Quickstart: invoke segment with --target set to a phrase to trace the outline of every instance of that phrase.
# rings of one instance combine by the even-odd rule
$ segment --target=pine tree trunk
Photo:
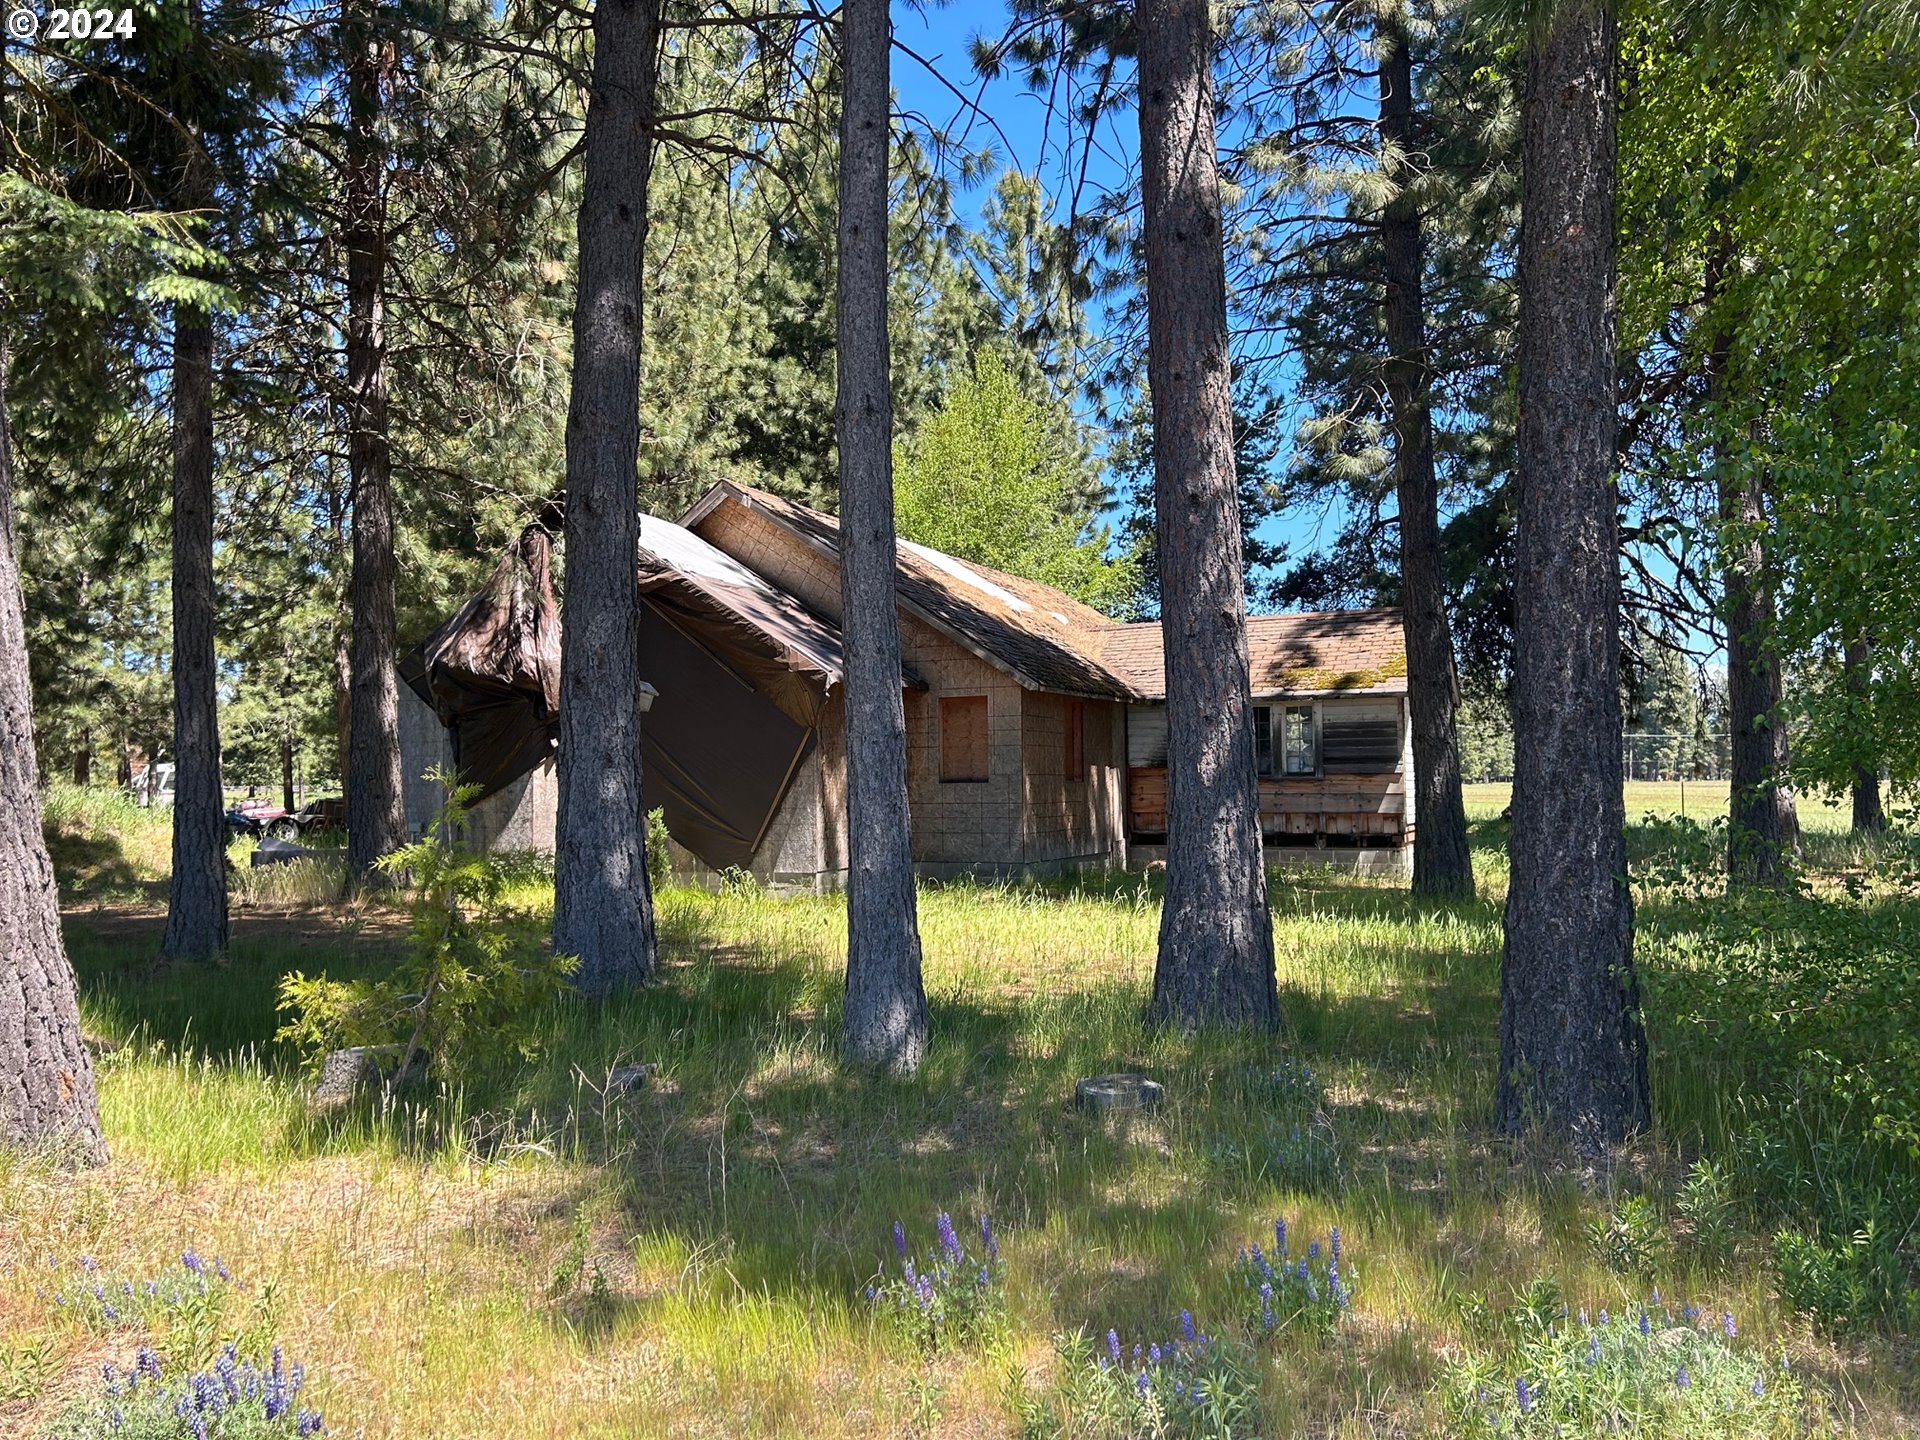
[[[1889,826],[1881,796],[1878,764],[1855,763],[1851,786],[1852,810],[1851,828],[1857,834],[1883,834]],[[1843,665],[1846,688],[1852,703],[1852,717],[1857,728],[1862,729],[1870,690],[1873,646],[1871,637],[1863,635],[1848,641],[1843,650]]]
[[[175,796],[172,818],[172,867],[163,951],[172,958],[206,959],[225,950],[228,937],[228,903],[225,869],[226,834],[217,715],[215,640],[213,434],[213,335],[207,311],[179,302],[174,313],[172,587]],[[196,146],[188,165],[181,209],[200,212],[213,206],[213,187]]]
[[[1457,725],[1459,695],[1443,575],[1430,401],[1430,360],[1425,329],[1422,224],[1417,200],[1408,187],[1418,177],[1409,159],[1416,147],[1411,56],[1403,18],[1396,12],[1384,14],[1378,23],[1381,73],[1381,129],[1392,158],[1387,172],[1397,188],[1382,221],[1387,347],[1385,378],[1391,404],[1400,535],[1401,583],[1415,775],[1414,893],[1439,897],[1472,898],[1475,889],[1464,807]]]
[[[1616,32],[1613,0],[1561,0],[1530,41],[1523,113],[1523,203],[1520,260],[1518,491],[1514,691],[1516,760],[1502,978],[1496,1125],[1510,1136],[1538,1127],[1591,1156],[1645,1125],[1649,1116],[1647,1057],[1633,957],[1633,910],[1626,879],[1619,667],[1620,580],[1615,477],[1615,342]]]
[[[652,121],[658,70],[660,0],[599,0],[594,9],[593,83],[585,130],[585,174],[578,224],[579,287],[574,320],[574,364],[566,440],[566,580],[563,604],[554,951],[579,957],[574,983],[587,994],[603,995],[643,983],[654,973],[656,941],[645,858],[638,722],[638,402],[642,331],[641,272],[646,233]]]
[[[1209,1025],[1276,1026],[1279,1015],[1252,737],[1250,684],[1232,417],[1222,227],[1211,77],[1213,43],[1207,0],[1140,0],[1136,12],[1156,515],[1167,687],[1169,811],[1166,889],[1150,1015],[1184,1030]]]
[[[1766,571],[1764,474],[1756,468],[1721,467],[1720,502],[1723,531],[1728,637],[1728,699],[1730,738],[1730,821],[1728,841],[1728,880],[1734,884],[1781,884],[1800,849],[1795,801],[1785,778],[1789,759],[1786,730],[1781,716],[1782,678],[1779,655],[1771,640],[1773,609],[1771,586]]]
[[[297,809],[295,792],[294,737],[290,722],[283,722],[280,744],[280,758],[282,801],[283,808],[289,811]]]
[[[14,483],[6,409],[6,346],[0,337],[0,928],[5,953],[0,962],[0,1147],[49,1151],[70,1164],[104,1164],[107,1156],[100,1125],[90,1057],[83,1042],[73,974],[63,946],[55,878],[43,837],[13,497]]]
[[[92,733],[91,728],[83,728],[76,746],[73,762],[73,780],[76,786],[85,787],[90,785],[93,756]]]
[[[340,41],[346,68],[349,113],[344,153],[348,320],[346,336],[348,449],[352,488],[351,658],[349,744],[346,793],[348,870],[356,878],[371,878],[376,861],[405,843],[396,674],[394,518],[388,412],[384,316],[387,240],[384,143],[380,131],[385,41],[371,24],[376,0],[341,0]]]
[[[890,142],[890,20],[887,0],[842,0],[843,87],[838,186],[836,431],[839,455],[842,621],[846,659],[846,766],[848,781],[848,949],[841,1052],[846,1063],[908,1075],[917,1070],[927,1045],[928,1017],[923,987],[907,797],[891,454],[893,417],[888,344],[888,201]]]
[[[349,617],[347,625],[336,634],[334,660],[334,686],[336,738],[336,761],[339,782],[343,797],[350,783],[352,676],[351,647],[351,622]]]
[[[105,1165],[109,1147],[100,1136],[100,1107],[94,1096],[94,1067],[81,1038],[81,1012],[60,931],[60,896],[40,826],[40,775],[33,751],[33,686],[27,677],[27,625],[19,581],[19,548],[13,532],[13,451],[6,420],[6,342],[0,337],[0,928],[7,954],[0,962],[0,1145],[13,1150],[49,1150],[68,1164]]]

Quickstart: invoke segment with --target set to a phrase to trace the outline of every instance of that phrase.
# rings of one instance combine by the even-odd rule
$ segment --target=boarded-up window
[[[988,754],[988,699],[983,696],[950,696],[939,701],[940,729],[941,778],[944,782],[983,782],[989,779]]]
[[[1274,775],[1273,732],[1273,710],[1266,706],[1255,706],[1251,712],[1253,721],[1256,770],[1258,775],[1265,777]]]
[[[1086,777],[1085,744],[1085,702],[1071,698],[1065,702],[1064,728],[1063,739],[1064,744],[1065,776],[1070,781],[1084,781]]]
[[[1356,773],[1390,773],[1398,768],[1401,750],[1401,731],[1398,705],[1390,703],[1339,705],[1329,703],[1322,706],[1322,736],[1324,769],[1329,772]]]

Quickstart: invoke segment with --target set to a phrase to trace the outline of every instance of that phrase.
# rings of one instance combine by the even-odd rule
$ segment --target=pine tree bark
[[[1445,600],[1431,412],[1431,365],[1424,316],[1424,240],[1418,202],[1411,188],[1418,174],[1411,160],[1416,148],[1411,49],[1402,15],[1386,11],[1378,22],[1381,130],[1390,158],[1387,170],[1396,190],[1381,220],[1387,342],[1385,377],[1391,408],[1400,535],[1401,583],[1415,775],[1414,893],[1445,898],[1472,898],[1475,890],[1464,805],[1457,725],[1459,697],[1453,644]]]
[[[107,1154],[101,1130],[90,1057],[83,1042],[73,973],[64,950],[54,873],[43,836],[14,506],[14,482],[6,406],[6,346],[0,337],[0,940],[5,952],[0,964],[0,1147],[46,1151],[69,1164],[104,1164]]]
[[[888,199],[890,144],[890,18],[887,0],[842,0],[843,87],[838,185],[836,391],[835,421],[839,455],[842,623],[846,655],[846,766],[848,781],[848,951],[841,1054],[845,1063],[905,1074],[916,1072],[926,1049],[928,1028],[908,813],[891,454],[893,419],[888,342]]]
[[[1851,828],[1855,833],[1872,835],[1884,833],[1888,827],[1888,820],[1881,799],[1878,763],[1855,763],[1851,786],[1852,813]],[[1873,645],[1871,636],[1863,635],[1848,640],[1843,649],[1843,672],[1846,689],[1852,702],[1856,728],[1862,728],[1860,718],[1867,706],[1871,682]]]
[[[1241,542],[1234,457],[1222,225],[1211,75],[1213,41],[1207,0],[1140,0],[1136,13],[1156,513],[1169,724],[1167,876],[1150,1017],[1182,1029],[1238,1025],[1272,1028],[1279,1018],[1253,744]]]
[[[660,0],[596,0],[593,75],[585,132],[585,172],[578,226],[579,285],[574,318],[574,364],[566,440],[566,580],[563,604],[554,951],[579,957],[574,982],[587,995],[605,995],[646,982],[655,969],[656,939],[645,857],[640,768],[638,630],[638,403],[643,319],[641,286],[660,33]]]
[[[1514,691],[1516,761],[1501,990],[1500,1061],[1495,1103],[1497,1128],[1511,1136],[1539,1127],[1590,1157],[1648,1123],[1647,1051],[1633,959],[1633,910],[1626,879],[1619,673],[1620,576],[1615,476],[1615,375],[1616,13],[1613,0],[1560,0],[1530,40],[1523,112],[1523,202],[1520,259],[1518,490]]]
[[[83,727],[74,753],[73,764],[73,780],[76,786],[85,787],[90,785],[93,757],[92,730]]]
[[[1730,821],[1728,841],[1728,875],[1732,884],[1778,884],[1784,881],[1800,849],[1796,807],[1786,776],[1789,761],[1788,738],[1781,714],[1782,678],[1780,658],[1771,636],[1774,610],[1765,549],[1765,476],[1758,468],[1721,466],[1719,503],[1722,518],[1728,636],[1728,699],[1730,739]]]
[[[172,610],[175,794],[172,818],[172,865],[163,952],[171,958],[206,959],[225,950],[228,937],[228,900],[225,869],[226,832],[217,715],[215,643],[213,433],[213,340],[210,316],[202,307],[176,302],[174,317],[173,396]],[[210,211],[215,197],[207,162],[196,141],[186,162],[181,209]]]
[[[296,810],[294,751],[294,737],[290,722],[283,722],[280,740],[280,759],[282,802],[283,808],[289,811]]]
[[[397,693],[394,528],[384,313],[387,247],[385,150],[380,130],[385,42],[373,24],[375,0],[342,0],[339,31],[346,72],[348,119],[344,150],[348,320],[346,333],[348,453],[352,487],[351,653],[348,732],[351,751],[346,774],[348,872],[360,880],[373,877],[377,860],[405,843]]]

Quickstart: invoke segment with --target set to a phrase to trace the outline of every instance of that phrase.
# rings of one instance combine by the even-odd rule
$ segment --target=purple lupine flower
[[[1136,1387],[1141,1398],[1145,1398],[1149,1389],[1149,1378],[1146,1370],[1141,1370],[1136,1377]]]
[[[978,1284],[983,1287],[990,1285],[990,1271],[988,1266],[983,1264],[979,1269],[978,1274]]]
[[[1522,1415],[1530,1414],[1534,1408],[1535,1394],[1524,1377],[1518,1377],[1515,1382],[1517,1402]]]
[[[941,1211],[937,1217],[936,1225],[940,1250],[950,1263],[958,1263],[964,1253],[950,1217],[947,1212]]]
[[[1320,1251],[1320,1243],[1317,1239],[1310,1242],[1308,1249],[1308,1259],[1318,1259]]]
[[[311,1410],[302,1410],[296,1420],[296,1435],[303,1439],[321,1434],[324,1428],[323,1419],[319,1412]]]
[[[1162,1362],[1163,1353],[1158,1343],[1154,1343],[1150,1346],[1147,1357],[1149,1365],[1158,1366]]]
[[[979,1224],[983,1242],[986,1252],[990,1261],[997,1261],[999,1257],[997,1241],[989,1218],[984,1214],[979,1217]]]
[[[1280,1217],[1275,1220],[1275,1247],[1277,1255],[1284,1261],[1287,1255],[1287,1229],[1285,1217]]]
[[[1749,1392],[1755,1397],[1760,1399],[1765,1393],[1764,1376],[1756,1375]]]
[[[1702,1313],[1700,1307],[1690,1301],[1683,1309],[1683,1317],[1688,1324],[1696,1323]]]
[[[1651,1334],[1651,1325],[1649,1313],[1643,1309],[1639,1322],[1639,1331],[1643,1336]]]
[[[89,1255],[83,1254],[77,1257],[77,1262],[84,1273],[93,1274],[98,1268],[96,1261]]]
[[[226,1282],[231,1281],[231,1273],[223,1260],[216,1257],[214,1264],[214,1270],[220,1280]]]
[[[1337,1264],[1341,1258],[1342,1250],[1341,1232],[1337,1226],[1331,1228],[1330,1241],[1331,1260]]]
[[[136,1373],[150,1379],[158,1380],[161,1373],[161,1363],[158,1355],[151,1347],[141,1346],[136,1351],[134,1369]]]
[[[1737,1329],[1735,1318],[1731,1311],[1723,1313],[1722,1326],[1725,1336],[1730,1339],[1736,1337]]]
[[[1183,1309],[1180,1315],[1180,1325],[1182,1336],[1187,1342],[1193,1342],[1196,1338],[1196,1328],[1190,1311]]]
[[[1651,1305],[1656,1306],[1660,1305],[1661,1301],[1660,1293],[1657,1286],[1652,1289],[1650,1300]]]
[[[896,1219],[893,1226],[893,1235],[894,1245],[898,1256],[905,1258],[907,1254],[907,1244],[903,1224]]]
[[[1677,1373],[1675,1379],[1678,1388],[1687,1389],[1691,1387],[1691,1379],[1690,1374],[1686,1366],[1682,1364]]]
[[[188,1249],[182,1254],[181,1261],[183,1267],[193,1274],[198,1275],[203,1274],[206,1268],[204,1262],[193,1249]]]
[[[1306,1258],[1301,1258],[1297,1263],[1296,1277],[1304,1283],[1309,1277],[1308,1264]]]
[[[1610,1314],[1608,1310],[1604,1308],[1600,1311],[1599,1318],[1599,1322],[1602,1326],[1606,1326],[1610,1325]]]
[[[1580,1311],[1578,1316],[1580,1324],[1585,1327],[1590,1324],[1589,1316],[1587,1310],[1583,1307]]]
[[[1121,1346],[1116,1329],[1110,1329],[1107,1338],[1107,1346],[1108,1354],[1112,1363],[1117,1364],[1121,1361]]]

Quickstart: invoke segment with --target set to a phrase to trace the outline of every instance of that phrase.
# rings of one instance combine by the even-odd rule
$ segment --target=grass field
[[[1727,781],[1628,781],[1625,786],[1626,813],[1631,821],[1647,816],[1682,817],[1705,823],[1726,816],[1729,796]],[[1797,809],[1802,826],[1813,832],[1843,832],[1850,823],[1850,811],[1832,796],[1805,793],[1797,798]],[[1470,784],[1463,787],[1469,818],[1483,819],[1496,816],[1511,802],[1511,783]]]
[[[71,1179],[19,1161],[0,1169],[0,1431],[25,1434],[134,1350],[140,1330],[77,1325],[50,1293],[83,1253],[112,1275],[160,1275],[191,1247],[246,1280],[219,1323],[279,1335],[335,1434],[393,1437],[998,1435],[1016,1433],[1010,1376],[1044,1376],[1061,1332],[1168,1335],[1181,1309],[1224,1328],[1242,1300],[1227,1274],[1234,1252],[1286,1215],[1298,1235],[1342,1228],[1358,1296],[1337,1333],[1274,1341],[1260,1363],[1262,1435],[1444,1435],[1433,1386],[1477,1310],[1551,1274],[1573,1304],[1621,1311],[1650,1284],[1741,1319],[1742,1343],[1789,1355],[1846,1424],[1869,1436],[1912,1434],[1920,1408],[1911,1347],[1897,1335],[1828,1341],[1776,1295],[1764,1233],[1742,1233],[1729,1266],[1713,1274],[1677,1259],[1653,1276],[1603,1265],[1588,1228],[1643,1191],[1664,1213],[1716,1106],[1714,1064],[1655,1024],[1656,1128],[1596,1184],[1581,1185],[1554,1157],[1504,1147],[1486,1133],[1496,1048],[1501,826],[1476,824],[1481,900],[1432,906],[1381,883],[1283,875],[1272,893],[1285,1033],[1186,1040],[1141,1026],[1158,925],[1158,893],[1147,877],[1118,877],[1080,889],[941,886],[920,899],[934,1040],[923,1073],[910,1084],[848,1076],[834,1066],[845,913],[840,902],[670,890],[660,897],[664,973],[659,986],[600,1007],[570,1001],[544,1017],[538,1056],[510,1056],[406,1109],[311,1117],[300,1073],[273,1042],[275,985],[285,972],[369,973],[400,952],[405,917],[376,905],[294,905],[294,891],[241,896],[231,957],[215,968],[159,966],[153,864],[108,834],[88,848],[79,820],[58,853],[78,893],[66,924],[90,1029],[117,1045],[99,1067],[113,1166]],[[994,1218],[1006,1259],[1008,1324],[992,1342],[929,1360],[877,1321],[863,1297],[900,1219],[923,1244],[940,1210]],[[1165,1082],[1166,1107],[1131,1123],[1086,1118],[1069,1104],[1075,1078],[1124,1068]],[[1685,912],[1654,907],[1642,964],[1678,963],[1659,936],[1685,930]],[[656,1062],[657,1082],[629,1099],[604,1093],[612,1066]],[[551,896],[528,887],[529,926]]]

